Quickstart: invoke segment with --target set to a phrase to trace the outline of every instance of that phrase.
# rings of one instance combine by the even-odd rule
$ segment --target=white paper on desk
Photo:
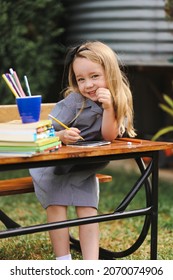
[[[67,144],[67,146],[76,147],[94,147],[108,145],[112,143],[109,141],[101,140],[99,141],[81,141],[71,144]]]

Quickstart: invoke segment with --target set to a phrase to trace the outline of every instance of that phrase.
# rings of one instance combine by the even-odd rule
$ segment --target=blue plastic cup
[[[16,98],[16,102],[18,109],[19,114],[22,121],[22,123],[30,123],[39,121],[40,117],[41,107],[42,96],[40,95],[36,95],[38,96],[32,96],[20,97]]]

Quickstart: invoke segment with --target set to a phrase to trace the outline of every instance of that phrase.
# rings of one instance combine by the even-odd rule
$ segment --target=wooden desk
[[[138,216],[144,216],[145,218],[142,230],[139,236],[132,246],[123,252],[111,252],[104,249],[100,249],[100,254],[103,254],[105,259],[112,259],[129,255],[138,249],[146,238],[149,229],[151,228],[150,259],[157,259],[157,237],[158,215],[158,158],[160,150],[164,150],[169,148],[173,148],[173,143],[161,142],[154,142],[145,140],[135,139],[134,140],[124,138],[120,140],[116,140],[111,144],[106,146],[91,148],[62,147],[56,152],[44,154],[29,158],[11,157],[13,158],[1,157],[0,160],[0,171],[33,168],[37,167],[50,166],[67,163],[77,163],[75,164],[85,163],[117,160],[133,158],[137,162],[141,174],[140,175],[138,180],[120,203],[118,207],[116,205],[113,213],[77,219],[69,220],[61,222],[42,224],[26,227],[11,228],[0,232],[0,238],[4,238],[9,237],[51,230],[60,228],[76,226],[83,224],[108,221]],[[126,208],[137,193],[144,185],[146,196],[146,207],[140,209],[127,211]],[[143,157],[147,157],[151,159],[149,164],[145,166],[142,159]],[[78,242],[72,239],[74,246],[78,246]]]

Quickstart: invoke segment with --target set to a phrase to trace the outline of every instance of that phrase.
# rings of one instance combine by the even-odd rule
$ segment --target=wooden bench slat
[[[19,120],[20,118],[17,107],[17,105],[0,105],[0,113],[1,111],[0,118],[0,122],[8,122],[14,120]],[[48,118],[48,115],[52,109],[55,105],[55,103],[42,103],[41,106],[41,110],[40,119],[43,120]]]
[[[20,194],[34,192],[33,182],[32,181],[32,177],[21,177],[23,178],[18,178],[3,180],[0,181],[0,196],[11,195],[16,194]],[[98,178],[100,183],[113,181],[112,180],[112,176],[103,174],[97,174],[97,178]]]
[[[32,179],[31,177],[24,177],[20,178],[17,178],[5,180],[1,180],[0,183],[0,196],[7,195],[19,194],[33,192],[34,190]]]
[[[99,180],[100,183],[111,182],[112,180],[112,176],[111,175],[101,174],[96,174],[96,176]]]

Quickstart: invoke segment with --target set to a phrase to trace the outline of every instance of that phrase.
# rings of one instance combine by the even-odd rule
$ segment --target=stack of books
[[[61,147],[61,142],[57,136],[55,135],[55,131],[51,120],[45,120],[37,122],[24,124],[19,121],[15,121],[4,123],[0,123],[0,156],[30,156],[37,155],[44,152],[51,152],[56,150]]]

